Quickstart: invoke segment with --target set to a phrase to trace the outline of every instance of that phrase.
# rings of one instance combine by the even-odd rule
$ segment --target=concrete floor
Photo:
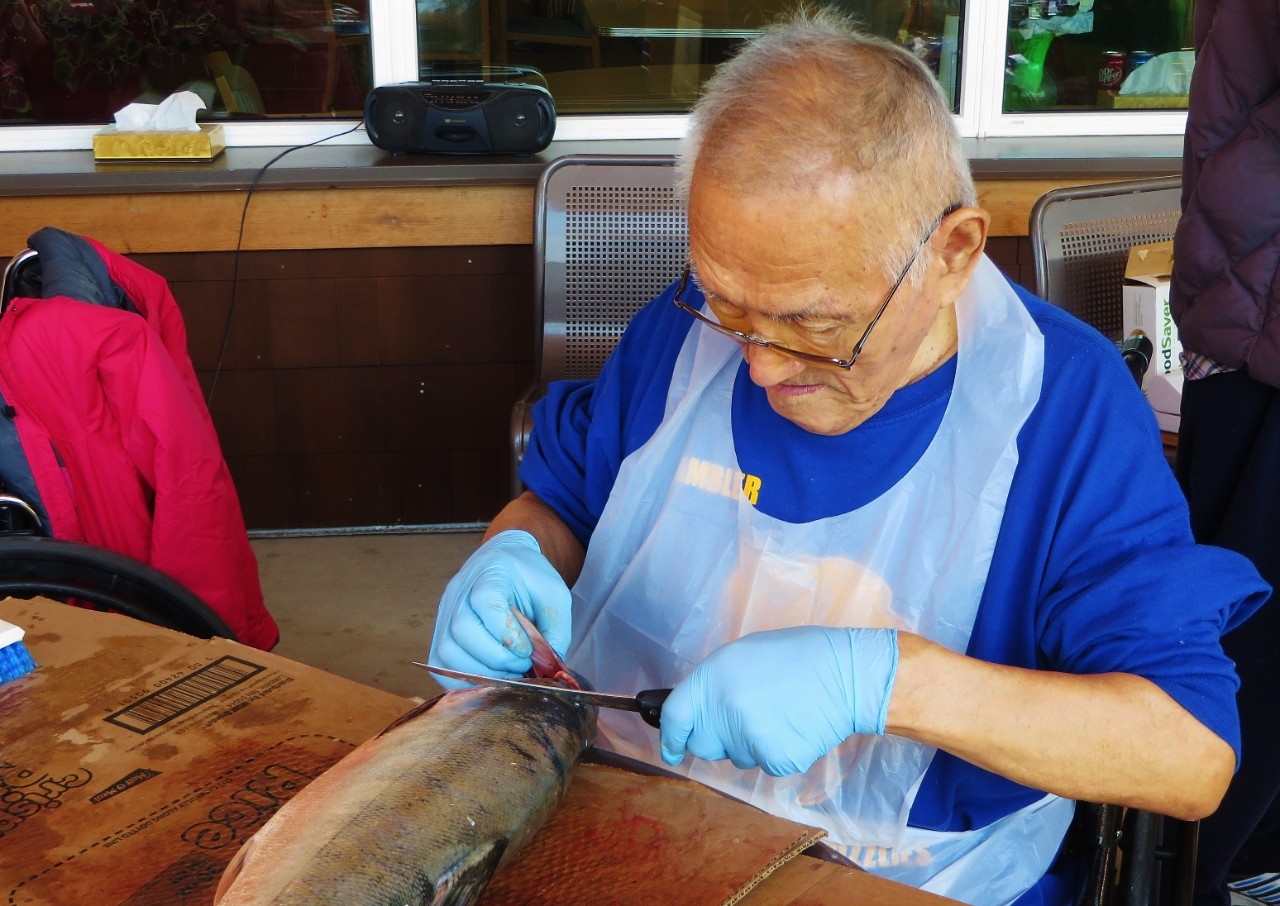
[[[441,691],[429,674],[409,662],[427,658],[439,597],[450,578],[480,543],[480,531],[403,534],[380,533],[336,536],[253,538],[252,545],[257,556],[264,597],[282,632],[274,653],[356,681],[408,697],[428,698]]]

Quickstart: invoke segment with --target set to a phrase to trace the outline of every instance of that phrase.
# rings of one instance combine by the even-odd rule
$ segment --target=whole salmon
[[[378,736],[363,743],[293,797],[242,848],[225,871],[214,899],[216,906],[418,906],[465,906],[476,900],[499,865],[532,837],[561,797],[575,763],[594,738],[596,710],[556,696],[501,687],[477,687],[448,692],[402,718]]]

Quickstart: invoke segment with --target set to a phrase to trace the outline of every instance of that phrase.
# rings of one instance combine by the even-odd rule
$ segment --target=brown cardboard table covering
[[[612,906],[717,906],[734,903],[777,867],[823,836],[823,832],[766,814],[691,781],[636,774],[605,765],[583,764],[577,769],[564,800],[526,849],[498,872],[480,900],[479,906],[584,906],[608,903]]]
[[[305,784],[411,706],[413,702],[226,639],[202,640],[112,614],[101,614],[45,600],[0,599],[0,617],[27,629],[27,645],[40,666],[31,675],[0,685],[0,906],[62,906],[71,902],[105,906],[209,906],[221,870],[244,841]],[[679,778],[645,776],[611,766],[584,764],[577,771],[562,804],[536,839],[495,877],[480,906],[592,903],[716,906],[741,900],[743,906],[828,906],[836,904],[927,906],[949,902],[855,871],[796,854],[822,835]]]
[[[854,870],[802,855],[779,866],[769,877],[740,900],[738,906],[958,906],[957,901],[921,891],[859,870]]]
[[[26,645],[40,666],[25,677],[0,685],[0,903],[4,906],[209,906],[221,871],[242,843],[299,789],[411,706],[413,702],[225,639],[203,640],[113,614],[99,613],[45,600],[0,600],[0,617],[27,630]]]

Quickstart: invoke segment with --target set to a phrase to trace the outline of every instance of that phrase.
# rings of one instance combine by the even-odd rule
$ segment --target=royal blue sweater
[[[1153,413],[1111,342],[1068,314],[1015,287],[1045,338],[1045,375],[1039,403],[1018,435],[1019,462],[967,654],[993,663],[1082,674],[1123,671],[1148,678],[1239,751],[1235,669],[1219,648],[1219,637],[1263,604],[1269,590],[1245,557],[1193,543],[1186,504],[1168,465]],[[521,468],[523,482],[562,517],[581,542],[588,544],[623,459],[651,437],[662,418],[672,369],[684,338],[697,322],[672,304],[670,288],[637,315],[596,381],[555,383],[534,410],[535,431]],[[802,523],[853,510],[891,487],[923,452],[942,419],[955,376],[955,357],[945,367],[899,391],[869,421],[841,436],[811,435],[775,413],[742,364],[735,382],[731,419],[741,471],[761,478],[757,508],[780,520]],[[939,751],[927,772],[908,819],[911,825],[945,832],[979,828],[1040,798],[1043,794]],[[1077,881],[1073,867],[1063,863],[1019,903],[1066,903]]]

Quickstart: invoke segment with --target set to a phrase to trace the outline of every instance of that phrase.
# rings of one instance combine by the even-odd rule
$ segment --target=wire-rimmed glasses
[[[933,222],[914,250],[886,296],[881,303],[847,358],[833,357],[797,350],[778,342],[736,330],[708,317],[683,300],[691,281],[691,265],[686,264],[673,298],[675,305],[691,315],[704,325],[742,344],[770,349],[775,352],[802,361],[846,370],[850,370],[859,358],[873,330],[909,273],[916,260],[945,217],[962,206],[957,204],[948,207]]]

